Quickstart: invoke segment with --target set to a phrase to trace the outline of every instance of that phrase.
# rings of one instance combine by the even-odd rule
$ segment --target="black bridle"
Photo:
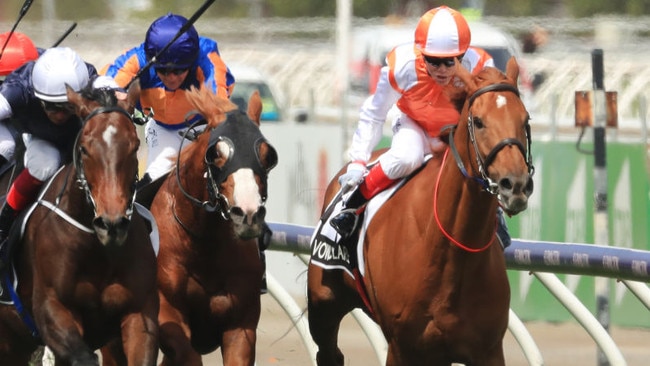
[[[486,86],[477,90],[469,97],[467,106],[468,114],[467,122],[468,126],[469,138],[474,149],[480,177],[469,175],[462,161],[455,145],[453,133],[456,126],[453,126],[450,133],[449,142],[450,148],[461,172],[466,177],[476,181],[488,192],[494,195],[498,195],[498,184],[490,179],[487,173],[488,168],[492,163],[497,155],[504,147],[513,145],[517,147],[524,157],[530,177],[534,174],[534,167],[532,163],[531,146],[531,136],[530,125],[527,119],[525,124],[525,128],[527,143],[526,147],[518,138],[506,138],[502,140],[494,146],[485,158],[481,156],[475,136],[475,126],[474,117],[471,110],[474,101],[483,94],[490,92],[504,91],[513,93],[519,98],[519,92],[517,88],[511,84],[501,83]]]
[[[176,178],[179,189],[187,199],[195,205],[200,207],[209,212],[219,212],[225,220],[230,220],[231,206],[226,196],[220,192],[219,185],[225,181],[229,175],[241,168],[250,168],[261,180],[265,190],[261,193],[262,205],[266,202],[267,196],[266,192],[268,172],[277,164],[277,152],[264,137],[252,121],[248,120],[243,112],[237,110],[227,113],[226,121],[203,133],[209,133],[209,142],[204,156],[205,172],[207,183],[208,200],[203,201],[194,197],[185,190],[180,179],[180,156],[183,146],[179,147],[176,169]],[[218,167],[213,164],[211,155],[219,142],[225,142],[230,148],[228,159],[223,167]],[[268,145],[270,162],[268,167],[264,167],[258,154],[259,147],[264,141]],[[190,126],[186,131],[185,135],[199,123],[205,123],[200,120]]]
[[[73,166],[75,167],[76,175],[76,180],[80,187],[84,192],[87,202],[92,206],[95,217],[97,216],[96,209],[96,204],[91,194],[91,191],[87,180],[85,174],[82,160],[80,156],[82,148],[78,143],[83,132],[83,127],[82,127],[76,136],[73,152]],[[82,124],[84,126],[91,119],[99,114],[116,112],[127,116],[132,123],[133,121],[132,116],[124,109],[118,106],[103,106],[94,110],[83,119]],[[126,213],[126,217],[130,220],[133,213],[136,194],[135,188],[133,194],[133,195],[128,205]],[[133,184],[134,189],[138,179],[137,173]]]

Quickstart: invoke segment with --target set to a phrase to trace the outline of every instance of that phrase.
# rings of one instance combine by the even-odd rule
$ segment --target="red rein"
[[[490,247],[494,241],[496,236],[496,224],[495,226],[495,230],[493,235],[489,242],[484,246],[480,248],[472,248],[465,245],[461,243],[452,237],[443,227],[440,221],[438,213],[437,203],[438,191],[443,168],[449,152],[449,147],[445,151],[445,152],[439,173],[436,182],[434,194],[433,203],[434,216],[437,224],[442,233],[455,245],[460,248],[468,252],[475,253],[484,251]]]

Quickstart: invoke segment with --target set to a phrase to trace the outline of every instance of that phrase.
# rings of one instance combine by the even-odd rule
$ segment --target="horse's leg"
[[[111,341],[107,344],[101,347],[100,351],[102,358],[102,366],[113,366],[126,365],[127,363],[126,357],[123,349],[121,339],[118,338]]]
[[[163,353],[163,358],[160,366],[185,365],[185,366],[194,365],[202,365],[202,359],[200,354],[194,350],[190,342],[191,332],[184,316],[176,309],[171,306],[164,296],[160,295],[160,310],[158,318],[159,322],[159,334],[160,348]]]
[[[256,333],[256,328],[236,328],[224,331],[223,336],[223,340],[221,350],[224,366],[229,365],[244,365],[253,366],[255,361]]]
[[[99,365],[97,357],[84,341],[80,331],[83,328],[80,321],[77,321],[71,312],[66,308],[56,299],[48,298],[35,291],[34,296],[34,304],[42,304],[34,313],[35,321],[45,343],[52,351],[58,360],[65,360],[69,361],[71,365]]]
[[[310,264],[308,276],[308,319],[311,336],[318,347],[317,362],[318,366],[342,366],[344,362],[344,356],[338,346],[338,335],[340,323],[345,315],[356,306],[349,299],[358,295],[343,285],[342,271],[326,271],[319,267]]]
[[[122,331],[123,347],[129,365],[155,365],[157,361],[158,349],[158,325],[157,321],[158,305],[158,298],[154,296],[146,305],[142,312],[138,313],[132,313],[123,318],[121,326]]]

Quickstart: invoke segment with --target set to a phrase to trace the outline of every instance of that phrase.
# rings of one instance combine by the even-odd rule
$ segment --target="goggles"
[[[75,111],[74,106],[71,104],[67,102],[47,102],[49,101],[40,100],[41,105],[46,112],[59,112],[74,113]]]
[[[443,58],[428,56],[424,56],[426,62],[431,65],[437,68],[444,64],[447,68],[453,67],[455,63],[455,57],[447,57]],[[463,55],[461,55],[457,57],[459,62],[463,61],[462,60]]]
[[[170,74],[173,74],[177,76],[182,74],[188,71],[190,69],[188,68],[178,68],[160,67],[156,67],[155,69],[156,73],[166,76]]]

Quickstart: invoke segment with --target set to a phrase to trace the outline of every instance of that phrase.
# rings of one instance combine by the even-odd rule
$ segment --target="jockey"
[[[4,51],[1,56],[0,61],[0,85],[10,73],[27,62],[36,60],[43,51],[42,49],[37,49],[30,38],[25,34],[17,32],[8,32],[0,34],[0,47],[6,44]],[[13,159],[16,145],[12,134],[5,120],[0,123],[0,168]]]
[[[98,75],[93,65],[84,62],[76,52],[66,47],[49,48],[35,61],[28,62],[7,76],[0,88],[0,120],[12,118],[23,137],[26,149],[23,158],[25,167],[12,184],[0,212],[0,253],[5,245],[9,229],[18,213],[30,204],[35,198],[44,182],[51,178],[60,167],[71,158],[76,137],[82,126],[80,118],[75,114],[73,106],[67,102],[66,84],[77,92],[86,87],[91,77]],[[0,254],[0,270],[4,269],[5,265]]]
[[[425,155],[437,152],[445,148],[439,137],[442,126],[458,123],[460,116],[459,112],[449,97],[464,86],[455,76],[455,61],[461,62],[463,67],[475,74],[485,67],[494,67],[494,61],[486,51],[470,46],[471,35],[469,25],[459,12],[444,5],[430,10],[421,17],[415,31],[414,44],[406,44],[395,47],[386,57],[387,65],[382,68],[375,93],[366,100],[361,108],[358,127],[354,135],[349,153],[351,161],[345,173],[339,177],[340,184],[356,187],[345,203],[342,211],[329,222],[343,238],[348,237],[355,229],[360,209],[371,198],[391,185],[397,180],[410,174],[423,164]],[[379,162],[367,172],[366,165],[373,150],[382,137],[382,127],[393,104],[400,112],[392,123],[393,136],[390,149],[379,157]],[[505,236],[503,244],[509,245],[509,235]],[[500,211],[500,224],[506,227]]]
[[[125,87],[148,62],[157,56],[152,67],[140,76],[141,95],[139,108],[147,114],[152,115],[145,127],[145,137],[148,149],[146,169],[146,173],[141,181],[143,183],[156,179],[169,172],[172,165],[169,157],[176,157],[181,141],[182,130],[201,117],[187,115],[193,108],[185,95],[191,86],[198,87],[202,84],[220,96],[228,98],[234,86],[234,78],[220,56],[216,41],[199,35],[192,25],[175,40],[163,54],[157,55],[189,20],[181,16],[169,13],[154,21],[149,28],[143,43],[126,51],[111,63],[100,70],[100,74],[111,76],[121,87]]]
[[[21,66],[26,62],[36,60],[43,50],[37,49],[31,39],[26,35],[19,32],[6,32],[1,34],[0,35],[0,47],[6,45],[0,59],[0,80],[4,80],[4,78],[14,70]]]

